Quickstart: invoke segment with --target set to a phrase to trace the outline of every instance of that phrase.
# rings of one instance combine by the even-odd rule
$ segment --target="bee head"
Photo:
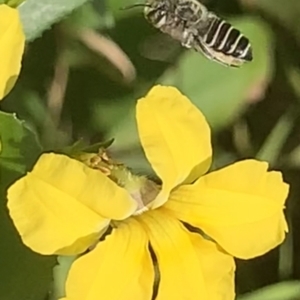
[[[145,18],[152,24],[156,27],[159,28],[165,24],[168,17],[168,16],[173,14],[175,10],[174,4],[172,0],[150,0],[146,1],[147,6],[145,6],[144,11]]]

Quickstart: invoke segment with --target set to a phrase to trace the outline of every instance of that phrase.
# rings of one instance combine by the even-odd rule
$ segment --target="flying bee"
[[[243,35],[240,31],[227,22],[208,10],[204,5],[195,0],[148,0],[143,4],[135,4],[125,8],[131,8],[143,5],[145,17],[152,25],[181,43],[181,45],[187,48],[192,48],[199,52],[202,52],[207,58],[227,66],[238,67],[246,62],[250,62],[253,58],[252,53],[252,48],[248,38]]]

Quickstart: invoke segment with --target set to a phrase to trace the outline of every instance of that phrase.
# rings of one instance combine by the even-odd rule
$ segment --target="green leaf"
[[[23,26],[27,41],[31,41],[41,36],[42,32],[50,28],[53,24],[58,22],[65,17],[71,13],[71,12],[85,3],[90,0],[73,0],[69,1],[59,0],[28,0],[18,7],[20,13]]]
[[[52,271],[55,261],[53,257],[42,256],[35,253],[23,245],[8,215],[8,213],[4,204],[4,196],[2,191],[0,198],[0,234],[1,238],[0,259],[0,299],[15,300],[25,299],[28,300],[39,300],[46,299],[45,297],[51,287]]]
[[[249,293],[239,297],[238,298],[237,300],[293,300],[300,299],[300,282],[298,281],[285,281],[287,282],[283,282],[268,286],[260,289],[254,292]]]
[[[0,4],[5,4],[11,7],[15,7],[14,8],[18,6],[23,2],[26,0],[0,0]]]
[[[31,300],[45,299],[50,287],[54,261],[52,257],[44,257],[33,252],[21,243],[22,242],[9,216],[6,205],[6,191],[9,185],[10,185],[30,168],[40,153],[41,149],[34,134],[24,123],[17,119],[15,115],[0,112],[0,216],[0,234],[1,238],[0,257],[0,299],[18,300],[22,299]]]
[[[53,294],[51,294],[50,300],[56,300],[61,298],[65,296],[65,284],[70,267],[71,268],[72,264],[78,256],[58,256],[57,258],[58,264],[53,269],[53,279],[54,277],[53,286]]]
[[[202,55],[194,51],[190,50],[183,55],[174,69],[169,70],[162,76],[158,82],[167,85],[173,85],[177,87],[193,101],[195,105],[199,107],[207,118],[211,126],[218,129],[230,123],[237,114],[247,105],[246,100],[263,84],[269,81],[273,70],[273,59],[271,50],[272,42],[271,34],[267,26],[259,19],[250,17],[246,17],[230,22],[249,38],[253,47],[254,61],[243,66],[238,69],[234,68],[225,67],[209,60]]]
[[[35,134],[27,127],[25,123],[17,119],[15,115],[2,112],[0,112],[0,141],[1,145],[0,158],[0,163],[1,181],[2,185],[6,185],[12,182],[17,177],[25,173],[33,164],[42,150]]]

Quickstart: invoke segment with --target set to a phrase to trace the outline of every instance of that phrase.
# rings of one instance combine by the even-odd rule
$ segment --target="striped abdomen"
[[[247,61],[252,61],[252,49],[251,45],[249,41],[239,30],[235,29],[232,25],[225,21],[217,17],[215,17],[206,33],[203,38],[203,42],[209,47],[216,51],[235,58]]]

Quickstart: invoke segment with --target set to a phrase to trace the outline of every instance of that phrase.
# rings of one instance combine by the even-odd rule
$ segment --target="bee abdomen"
[[[249,41],[239,30],[235,29],[232,25],[225,21],[221,19],[216,17],[212,23],[207,33],[204,38],[204,42],[215,51],[240,59],[248,61],[252,61],[252,49],[251,45]]]

